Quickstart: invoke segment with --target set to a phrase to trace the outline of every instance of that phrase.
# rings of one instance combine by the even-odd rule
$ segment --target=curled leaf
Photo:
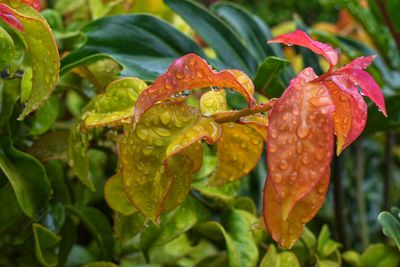
[[[211,116],[215,114],[216,113],[223,111],[227,111],[228,109],[225,90],[221,89],[223,90],[216,90],[218,91],[212,90],[207,92],[202,95],[200,99],[200,109],[201,113],[205,116]]]
[[[84,127],[90,128],[95,127],[112,126],[118,123],[130,123],[135,103],[139,94],[148,86],[145,82],[139,79],[129,77],[131,78],[123,78],[110,83],[107,87],[104,94],[101,94],[97,96],[92,100],[91,109],[87,110],[83,116],[84,117],[83,122]]]
[[[330,81],[323,82],[328,90],[333,103],[335,106],[335,110],[333,113],[333,117],[335,132],[337,139],[337,153],[338,155],[358,137],[362,132],[364,130],[367,118],[367,107],[362,97],[359,93],[355,85],[344,76],[333,76]]]
[[[215,185],[219,186],[236,180],[249,173],[255,166],[261,157],[263,146],[263,138],[255,131],[250,127],[244,125],[232,123],[222,124],[222,134],[217,146],[218,163],[216,169],[210,178],[209,183],[211,185]]]
[[[310,192],[323,177],[329,167],[333,152],[333,130],[332,113],[334,109],[331,99],[325,87],[319,83],[310,83],[316,76],[311,68],[307,68],[291,81],[290,86],[278,100],[271,111],[269,124],[267,150],[268,180],[273,186],[279,197],[283,220],[286,220],[298,201]],[[265,217],[272,216],[271,210],[266,209]]]
[[[304,32],[300,30],[296,30],[296,31],[278,36],[267,42],[270,43],[283,43],[290,46],[293,45],[297,45],[305,47],[322,56],[327,59],[330,64],[330,69],[338,63],[338,55],[337,51],[330,46],[326,44],[316,41],[312,39]]]
[[[358,85],[361,89],[362,94],[370,98],[378,107],[387,118],[387,115],[385,103],[383,94],[379,86],[373,78],[369,73],[361,69],[353,68],[349,68],[346,66],[335,72],[341,75],[347,76],[351,81]]]
[[[122,176],[127,195],[135,206],[141,213],[155,221],[159,218],[161,212],[174,208],[184,200],[190,188],[191,180],[191,174],[199,167],[194,158],[202,154],[201,146],[196,145],[200,139],[204,139],[210,143],[215,143],[220,135],[219,125],[210,118],[201,118],[197,109],[189,107],[181,102],[166,102],[155,105],[144,114],[135,128],[128,126],[120,143],[120,156],[122,164]]]
[[[0,3],[0,18],[6,23],[19,31],[24,31],[24,25],[16,18],[14,10],[2,3]]]
[[[250,106],[254,104],[255,100],[253,97],[254,88],[249,78],[243,73],[239,71],[232,71],[226,70],[218,72],[213,70],[207,63],[205,60],[194,54],[189,54],[175,60],[169,67],[166,73],[158,77],[152,85],[142,92],[137,101],[134,114],[134,123],[137,123],[142,114],[154,104],[159,101],[170,99],[174,94],[186,90],[213,86],[226,87],[236,91],[243,95]],[[245,81],[244,85],[240,82]]]
[[[329,166],[321,180],[302,198],[295,205],[287,216],[282,208],[280,197],[277,191],[275,190],[272,179],[268,178],[264,191],[264,217],[268,230],[271,234],[273,239],[277,241],[282,246],[286,248],[291,248],[300,237],[302,233],[305,224],[313,218],[322,206],[328,189],[330,174]]]

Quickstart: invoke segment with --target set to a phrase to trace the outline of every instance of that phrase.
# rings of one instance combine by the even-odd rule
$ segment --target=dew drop
[[[290,174],[289,178],[291,181],[295,181],[296,180],[298,175],[296,170],[295,172],[294,170],[294,172]]]
[[[293,43],[288,43],[287,46],[289,46],[289,47],[293,46]]]
[[[289,119],[289,114],[287,113],[285,113],[282,118],[285,122],[286,121]]]
[[[277,147],[274,145],[269,145],[269,151],[272,152],[272,153],[277,151]]]
[[[271,137],[276,138],[278,135],[277,131],[274,129],[270,129],[270,133]]]
[[[154,132],[160,136],[165,137],[167,137],[171,135],[171,132],[167,129],[159,127],[157,128],[156,129],[155,127]]]
[[[165,111],[160,114],[160,119],[163,124],[166,125],[170,122],[171,118],[171,113],[169,111]]]
[[[153,152],[154,148],[151,146],[147,146],[143,148],[143,154],[145,155],[149,155]]]
[[[211,90],[216,91],[220,90],[220,88],[216,86],[211,86],[211,88],[210,86]]]
[[[288,162],[284,159],[280,162],[279,167],[281,170],[286,170],[288,167]]]
[[[303,150],[303,146],[302,146],[301,142],[297,142],[296,146],[296,150],[298,154],[301,154]]]
[[[282,175],[279,173],[277,173],[273,175],[274,182],[278,184],[282,181]]]
[[[179,93],[175,93],[174,92],[173,97],[177,98],[181,97],[181,93],[177,92]]]
[[[311,161],[308,155],[304,155],[301,160],[302,163],[305,164],[309,164]]]
[[[190,95],[191,93],[191,91],[189,90],[183,90],[181,94],[182,96],[186,97]]]
[[[307,137],[307,136],[309,133],[310,132],[310,128],[306,127],[303,127],[301,124],[297,129],[296,134],[297,132],[297,134],[300,138],[304,138]]]
[[[145,141],[147,137],[148,133],[148,131],[139,126],[137,126],[136,129],[135,134],[136,132],[136,134],[139,138],[140,139],[143,141]]]
[[[292,112],[295,116],[299,115],[299,111],[300,113],[299,108],[295,103],[292,108]]]

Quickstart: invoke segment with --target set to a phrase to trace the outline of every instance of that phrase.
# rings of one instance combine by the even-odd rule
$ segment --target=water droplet
[[[294,172],[290,174],[289,178],[291,181],[295,181],[296,180],[298,175],[296,170],[295,172],[294,170]]]
[[[277,151],[277,147],[274,145],[269,145],[269,151],[272,152],[272,153]]]
[[[277,131],[274,129],[270,129],[270,133],[271,137],[276,138],[278,135]]]
[[[282,180],[282,175],[279,173],[277,173],[272,176],[272,177],[275,183],[279,184]]]
[[[309,164],[311,161],[310,157],[308,155],[304,155],[301,160],[303,164]]]
[[[211,86],[211,88],[210,86],[211,90],[216,91],[220,90],[220,88],[216,86]]]
[[[160,119],[163,124],[166,125],[170,122],[171,118],[171,113],[169,111],[165,111],[160,114]]]
[[[155,141],[155,145],[158,146],[163,146],[164,144],[165,143],[161,140],[159,139]]]
[[[178,93],[175,93],[174,92],[173,97],[177,98],[181,97],[181,93],[179,91]]]
[[[140,126],[138,125],[136,128],[135,132],[136,134],[139,138],[140,139],[143,141],[145,141],[148,135],[148,131]]]
[[[303,150],[303,146],[302,146],[301,142],[297,142],[296,146],[296,150],[298,154],[301,154]]]
[[[182,96],[186,97],[190,95],[191,93],[191,91],[189,90],[183,90],[181,94]]]
[[[202,71],[198,70],[197,70],[196,74],[197,72],[197,77],[202,79],[203,77],[204,79],[204,75]]]
[[[175,75],[176,78],[180,80],[184,78],[185,78],[185,76],[182,72],[178,71],[177,71]]]
[[[285,122],[286,121],[289,119],[289,114],[287,113],[285,113],[282,118]]]
[[[160,127],[156,128],[154,128],[154,132],[160,136],[165,137],[167,137],[171,135],[171,134],[170,130]]]
[[[293,43],[288,43],[287,46],[289,46],[289,47],[293,46]]]
[[[324,186],[320,186],[318,189],[318,193],[322,194],[325,193],[325,187]]]
[[[315,106],[316,107],[322,107],[328,105],[332,104],[331,103],[331,99],[327,97],[315,97],[310,100],[311,104]]]
[[[311,129],[307,127],[303,127],[301,124],[297,129],[297,131],[296,131],[298,136],[301,138],[303,138],[307,137],[308,133],[309,135],[310,130]]]
[[[325,155],[325,154],[324,152],[320,150],[316,150],[315,153],[315,157],[318,161],[322,161],[324,159]]]
[[[279,167],[281,170],[286,170],[288,167],[288,162],[284,159],[280,162]]]
[[[143,148],[143,154],[145,155],[149,155],[153,152],[154,148],[151,146],[147,146]]]
[[[293,104],[292,111],[292,112],[295,116],[299,115],[299,107],[295,104]]]

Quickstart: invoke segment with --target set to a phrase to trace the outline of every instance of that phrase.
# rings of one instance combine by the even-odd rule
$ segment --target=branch
[[[228,112],[221,112],[214,115],[214,120],[219,123],[222,123],[235,122],[239,121],[241,117],[245,117],[254,114],[268,111],[272,108],[276,101],[276,99],[271,99],[269,102],[265,103],[261,103],[261,104],[246,108],[241,110],[237,110]]]

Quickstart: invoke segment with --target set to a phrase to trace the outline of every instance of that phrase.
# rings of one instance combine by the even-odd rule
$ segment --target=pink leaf
[[[340,69],[350,68],[348,69],[364,69],[367,67],[375,60],[376,56],[377,55],[371,55],[373,56],[368,56],[366,57],[362,56],[355,59],[351,62]]]
[[[340,69],[331,74],[336,74],[343,75],[347,76],[349,79],[360,87],[363,94],[371,99],[380,109],[387,118],[387,114],[383,94],[379,86],[373,78],[369,73],[361,69],[357,68],[350,68],[346,67]]]
[[[14,12],[11,8],[4,4],[0,3],[0,18],[6,23],[12,27],[22,32],[23,30],[24,32],[24,27],[22,23],[15,17]]]
[[[270,43],[283,43],[287,45],[297,45],[302,46],[308,48],[314,52],[321,55],[326,58],[329,62],[332,69],[338,62],[338,52],[329,45],[313,40],[304,32],[300,30],[296,30],[295,32],[290,33],[281,35],[267,42]]]

